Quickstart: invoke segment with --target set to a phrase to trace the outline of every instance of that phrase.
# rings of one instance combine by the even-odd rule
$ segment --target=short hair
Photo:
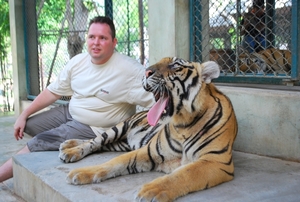
[[[252,7],[254,8],[263,9],[264,7],[265,0],[253,0]]]
[[[97,16],[93,18],[92,18],[89,23],[88,30],[92,24],[95,23],[100,23],[109,25],[110,29],[111,29],[111,33],[112,39],[114,39],[116,35],[115,27],[113,22],[109,17],[103,16]]]

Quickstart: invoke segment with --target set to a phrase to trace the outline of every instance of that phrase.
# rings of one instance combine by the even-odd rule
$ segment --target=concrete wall
[[[238,135],[234,146],[235,150],[286,159],[300,161],[300,91],[278,90],[273,90],[265,89],[262,85],[260,89],[255,88],[229,87],[217,85],[231,99],[237,116],[239,127]],[[156,0],[149,0],[149,23],[150,45],[150,65],[158,61],[163,57],[168,56],[177,56],[185,59],[189,58],[189,19],[188,21],[189,12],[188,1],[182,0],[166,0],[162,1]]]
[[[15,114],[19,114],[22,110],[21,101],[27,99],[26,67],[25,60],[24,38],[23,11],[22,4],[22,0],[9,0],[9,7],[10,29],[11,40],[12,56],[13,73],[14,89],[14,100]]]
[[[185,59],[189,59],[189,17],[188,0],[148,0],[149,12],[149,38],[150,42],[149,46],[150,64],[152,64],[158,61],[164,57],[170,57],[176,56]]]
[[[300,110],[300,92],[251,88],[233,87],[218,86],[231,100],[235,110],[238,122],[238,135],[234,147],[235,150],[275,157],[291,160],[300,161],[300,118],[299,114]]]

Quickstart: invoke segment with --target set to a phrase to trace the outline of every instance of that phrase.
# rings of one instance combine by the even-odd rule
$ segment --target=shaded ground
[[[13,126],[15,119],[16,118],[12,115],[7,115],[9,116],[0,116],[0,140],[1,138],[0,145],[0,163],[1,165],[9,158],[13,155],[20,149],[24,146],[29,138],[28,136],[24,137],[24,139],[19,141],[16,141],[13,135]],[[14,194],[13,189],[13,178],[2,183],[0,183],[0,202],[25,202],[21,198]]]

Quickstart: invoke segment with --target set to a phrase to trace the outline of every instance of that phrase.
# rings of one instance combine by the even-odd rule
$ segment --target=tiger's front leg
[[[66,163],[73,162],[80,160],[89,154],[90,154],[100,149],[102,140],[101,137],[97,137],[94,139],[86,140],[74,139],[66,140],[65,142],[61,143],[59,150],[59,158]]]
[[[107,162],[103,164],[94,166],[90,166],[76,169],[70,171],[67,177],[67,182],[76,185],[83,184],[98,183],[107,179],[112,178],[118,176],[130,174],[137,173],[145,171],[150,171],[153,165],[151,163],[148,155],[147,154],[147,146],[142,148],[126,153],[114,158]]]
[[[158,178],[148,183],[143,185],[138,194],[136,198],[137,201],[155,201],[164,202],[173,201],[177,198],[185,195],[189,193],[209,188],[225,182],[229,181],[233,179],[233,162],[229,165],[225,165],[219,162],[206,160],[201,160],[189,163],[180,167],[173,172],[167,175]]]
[[[141,145],[134,145],[130,146],[127,141],[127,136],[132,132],[134,137],[139,140],[144,135],[147,133],[147,129],[151,131],[151,127],[147,127],[147,122],[142,120],[146,118],[147,113],[143,111],[134,115],[126,120],[109,129],[105,132],[93,139],[89,140],[82,140],[74,139],[68,140],[64,142],[60,145],[60,149],[59,158],[66,163],[73,162],[77,161],[94,152],[103,149],[106,151],[129,151],[135,148],[139,148]],[[139,135],[135,135],[136,131],[139,131]],[[135,127],[136,130],[131,130],[132,127]],[[141,130],[146,127],[146,130],[143,131]]]

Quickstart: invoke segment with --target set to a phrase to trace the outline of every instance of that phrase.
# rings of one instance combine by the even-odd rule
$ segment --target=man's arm
[[[39,94],[30,105],[30,106],[23,111],[17,119],[14,125],[14,135],[17,140],[22,139],[23,137],[23,133],[25,126],[27,118],[31,115],[48,106],[53,103],[61,97],[62,96],[53,93],[46,88],[46,89]]]

